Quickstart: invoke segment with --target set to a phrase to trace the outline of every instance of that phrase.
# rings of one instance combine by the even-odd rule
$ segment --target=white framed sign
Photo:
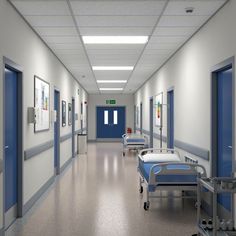
[[[34,132],[39,132],[49,130],[50,126],[50,112],[49,108],[50,100],[50,84],[37,76],[34,76],[34,102],[36,121],[34,127]]]

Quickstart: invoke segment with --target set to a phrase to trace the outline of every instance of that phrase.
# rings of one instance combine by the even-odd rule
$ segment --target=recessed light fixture
[[[148,41],[148,36],[82,36],[82,37],[84,44],[146,44]]]
[[[189,14],[193,13],[194,11],[194,7],[186,7],[185,10],[186,13]]]
[[[123,70],[132,71],[134,67],[132,66],[93,66],[92,68],[94,71],[99,70],[109,70],[107,71],[116,70]]]
[[[127,83],[127,80],[97,80],[97,83]]]
[[[121,91],[124,89],[122,88],[99,88],[100,91]]]

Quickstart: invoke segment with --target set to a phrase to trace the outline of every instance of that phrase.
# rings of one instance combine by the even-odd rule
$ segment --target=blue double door
[[[96,123],[97,129],[97,138],[106,138],[110,139],[115,138],[121,138],[122,136],[125,132],[125,107],[109,107],[106,106],[102,107],[97,107],[96,115],[97,119],[97,125]]]
[[[233,119],[232,90],[233,83],[232,82],[232,67],[222,70],[217,73],[217,83],[216,81],[217,87],[217,148],[216,175],[219,177],[232,177],[232,145],[233,129],[232,122],[233,124]],[[231,212],[233,207],[231,206],[232,200],[230,194],[220,194],[218,197],[218,202],[226,209]]]
[[[5,212],[5,228],[7,228],[17,216],[18,189],[18,128],[18,78],[18,74],[13,70],[9,68],[5,68],[5,76],[4,93],[5,91],[4,102],[5,111],[4,118],[5,122],[4,131],[4,138],[5,142],[4,151],[4,157],[5,163],[4,167],[5,175],[4,182],[5,180],[5,204],[4,208]]]

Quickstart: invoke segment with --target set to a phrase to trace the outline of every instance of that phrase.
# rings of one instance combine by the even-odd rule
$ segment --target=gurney
[[[172,191],[178,190],[183,192],[186,191],[192,191],[197,192],[197,179],[200,177],[206,177],[206,171],[203,165],[182,162],[181,161],[179,153],[173,149],[157,149],[152,148],[148,149],[144,149],[138,154],[139,160],[138,168],[140,183],[140,193],[143,193],[144,189],[146,194],[144,201],[144,209],[148,210],[150,206],[150,198],[159,198],[162,196],[149,195],[159,190]],[[183,195],[180,197],[189,197]],[[174,195],[171,197],[175,197]]]
[[[125,156],[126,149],[127,150],[138,150],[146,148],[148,148],[148,140],[147,136],[140,134],[124,134],[123,136],[122,134],[123,148],[123,156]]]

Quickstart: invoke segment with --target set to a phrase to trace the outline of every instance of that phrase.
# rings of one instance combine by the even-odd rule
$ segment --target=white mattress
[[[181,161],[179,156],[175,153],[171,154],[173,153],[149,153],[144,155],[140,158],[145,162],[158,162],[162,163],[167,162],[179,162]]]

